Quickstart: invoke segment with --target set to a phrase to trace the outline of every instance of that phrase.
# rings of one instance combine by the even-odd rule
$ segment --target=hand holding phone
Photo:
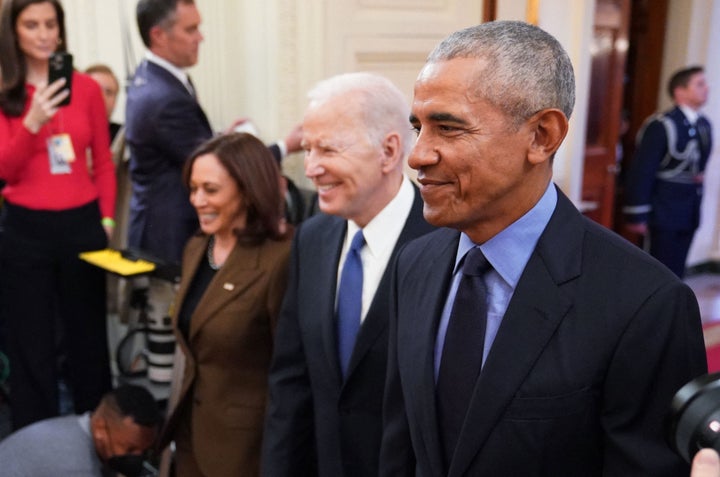
[[[60,78],[65,78],[65,87],[62,89],[67,89],[68,93],[67,97],[57,105],[60,106],[65,106],[70,104],[71,98],[73,63],[73,58],[71,54],[66,52],[57,52],[50,56],[49,63],[48,86]]]

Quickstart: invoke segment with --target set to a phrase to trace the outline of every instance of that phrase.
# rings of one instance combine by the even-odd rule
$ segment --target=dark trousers
[[[673,271],[678,277],[683,278],[685,271],[687,257],[695,231],[661,229],[657,228],[651,228],[650,233],[650,254]]]
[[[62,354],[66,359],[66,381],[71,388],[75,409],[79,413],[94,409],[103,394],[111,389],[111,379],[106,325],[106,295],[105,272],[80,260],[77,255],[83,251],[102,249],[107,246],[107,239],[100,223],[100,214],[95,201],[84,206],[64,211],[36,211],[6,203],[3,210],[3,232],[0,245],[0,314],[5,322],[5,344],[10,364],[10,402],[13,427],[17,429],[33,422],[58,415],[58,357]]]

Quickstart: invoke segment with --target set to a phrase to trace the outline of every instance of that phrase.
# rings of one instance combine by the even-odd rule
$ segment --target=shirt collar
[[[78,423],[82,430],[89,435],[91,435],[90,425],[91,415],[91,411],[90,413],[89,411],[79,416],[78,417]]]
[[[145,54],[146,60],[155,64],[166,70],[179,80],[188,90],[191,90],[187,72],[183,69],[176,66],[171,63],[163,58],[160,57],[148,49]]]
[[[557,203],[557,191],[551,181],[545,192],[538,202],[525,214],[509,226],[479,247],[495,271],[514,289],[517,284],[538,241],[550,219]],[[460,261],[469,250],[477,245],[463,232],[460,238],[454,267],[456,272]]]
[[[363,235],[368,249],[373,256],[380,256],[387,248],[395,245],[396,240],[388,240],[388,237],[397,237],[404,226],[413,204],[414,198],[414,193],[412,185],[408,177],[403,175],[402,182],[396,195],[363,229]],[[355,233],[360,227],[352,221],[348,220],[347,240],[351,240]]]
[[[686,117],[688,121],[693,126],[697,121],[700,115],[699,112],[685,105],[678,105],[679,108]]]

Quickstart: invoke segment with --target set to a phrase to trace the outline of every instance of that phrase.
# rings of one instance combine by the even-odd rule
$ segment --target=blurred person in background
[[[80,260],[79,252],[105,248],[113,229],[116,186],[110,151],[106,110],[98,84],[83,73],[73,72],[71,102],[66,107],[58,105],[71,93],[62,79],[47,85],[50,55],[67,49],[63,8],[58,0],[4,0],[0,14],[0,69],[2,76],[0,91],[0,177],[7,183],[2,192],[5,201],[2,212],[3,233],[0,242],[0,314],[4,322],[5,346],[10,362],[10,404],[14,429],[59,414],[58,383],[61,374],[57,364],[60,353],[66,356],[63,378],[70,388],[76,413],[92,410],[111,386],[106,323],[105,272]],[[59,334],[64,340],[59,350],[56,339]]]
[[[668,92],[675,105],[671,110],[649,117],[638,134],[638,146],[626,174],[625,204],[623,211],[627,220],[626,227],[628,231],[645,236],[650,254],[669,268],[680,278],[684,276],[687,257],[696,230],[700,222],[700,209],[703,193],[704,172],[712,147],[712,128],[707,118],[700,114],[700,110],[708,99],[709,89],[703,68],[698,65],[676,71],[668,82]]]
[[[87,412],[81,415],[72,415],[42,420],[17,431],[0,442],[0,459],[3,477],[49,477],[62,476],[85,477],[101,477],[114,476],[118,472],[127,477],[139,476],[144,467],[145,454],[155,442],[161,420],[160,412],[153,396],[144,387],[133,385],[123,385],[105,394],[94,412]]]
[[[111,117],[114,111],[120,86],[117,77],[109,66],[102,64],[95,64],[85,69],[85,73],[94,79],[99,85],[102,91],[109,123],[110,139],[112,143],[115,139],[122,126],[120,123],[112,122]]]

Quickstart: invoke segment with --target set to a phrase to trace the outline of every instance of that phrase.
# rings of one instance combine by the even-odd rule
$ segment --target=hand
[[[65,84],[65,78],[60,78],[48,86],[38,86],[34,95],[29,109],[23,121],[23,125],[31,132],[35,134],[58,112],[58,104],[64,100],[69,94],[69,90],[66,89],[58,93]]]
[[[113,235],[114,227],[110,225],[103,225],[103,228],[107,236],[109,242],[111,240]]]
[[[642,222],[640,223],[626,223],[625,226],[626,230],[629,232],[642,235],[646,235],[648,231],[647,223]]]
[[[301,150],[302,132],[302,124],[298,124],[285,136],[284,140],[286,148],[287,154],[295,153]]]
[[[251,134],[257,137],[259,136],[259,132],[257,128],[252,121],[248,118],[239,118],[234,121],[228,128],[225,132],[226,134],[234,132],[243,132]]]
[[[695,456],[692,463],[692,467],[690,477],[720,477],[720,458],[715,450],[707,448],[700,450]]]

